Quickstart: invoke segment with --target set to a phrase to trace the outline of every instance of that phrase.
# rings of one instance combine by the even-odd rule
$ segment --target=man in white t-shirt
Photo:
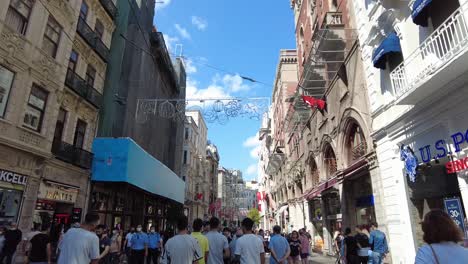
[[[197,240],[188,234],[188,220],[186,216],[179,218],[177,225],[179,232],[177,235],[171,238],[166,242],[165,249],[163,256],[163,264],[197,264],[198,260],[202,259],[204,255],[201,251],[200,247]]]
[[[265,255],[263,243],[252,231],[254,223],[250,218],[245,218],[242,222],[242,227],[244,235],[238,239],[237,238],[235,249],[236,260],[243,264],[265,264]]]
[[[100,254],[99,249],[99,240],[97,236],[94,232],[95,229],[99,223],[99,216],[96,214],[88,213],[85,218],[85,223],[79,228],[70,228],[64,235],[58,246],[60,251],[57,264],[84,264],[82,263],[98,264]]]

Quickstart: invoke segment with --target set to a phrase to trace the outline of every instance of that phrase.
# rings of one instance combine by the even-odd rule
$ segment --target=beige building
[[[87,210],[90,173],[92,159],[91,146],[95,136],[98,113],[101,101],[104,78],[116,11],[113,1],[88,0],[84,2],[77,0],[64,1],[58,0],[7,0],[0,3],[0,174],[1,209],[0,216],[0,225],[10,221],[19,222],[19,227],[24,230],[29,229],[33,223],[49,223],[55,218],[56,222],[70,223],[73,212],[78,216]]]
[[[184,136],[184,144],[182,162],[182,176],[186,184],[186,200],[185,204],[186,212],[190,222],[197,218],[203,219],[208,215],[209,203],[209,184],[207,162],[207,127],[202,114],[200,111],[186,111],[186,118]]]

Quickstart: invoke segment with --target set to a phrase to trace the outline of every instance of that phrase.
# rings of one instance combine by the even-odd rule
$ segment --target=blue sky
[[[187,57],[186,64],[186,70],[188,75],[187,90],[187,98],[205,98],[209,97],[224,98],[229,96],[234,97],[270,97],[280,49],[295,48],[294,33],[294,20],[289,0],[258,1],[246,0],[156,0],[157,9],[154,22],[158,30],[164,33],[166,42],[172,52],[178,51],[177,44],[182,44],[183,55]],[[255,179],[257,175],[257,157],[258,141],[255,136],[260,126],[260,121],[243,118],[236,118],[223,125],[216,123],[208,123],[208,138],[218,146],[221,158],[220,165],[227,168],[234,168],[242,170],[245,179]],[[267,84],[255,84],[241,79],[239,75],[246,76]],[[215,70],[206,66],[207,64],[225,71]]]

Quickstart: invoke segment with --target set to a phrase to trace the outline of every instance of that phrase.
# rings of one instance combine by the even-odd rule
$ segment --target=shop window
[[[23,124],[26,127],[32,129],[36,131],[40,131],[45,111],[46,103],[48,95],[48,92],[43,89],[35,84],[33,84],[28,101],[28,102],[24,117]]]
[[[22,195],[21,191],[3,188],[0,188],[0,225],[4,226],[11,222],[17,222],[18,213],[21,201]]]
[[[7,13],[5,20],[5,23],[11,28],[17,32],[18,34],[25,35],[27,28],[30,16],[31,11],[34,4],[34,0],[11,0]]]
[[[45,52],[50,56],[54,58],[56,57],[57,52],[59,44],[62,28],[54,18],[50,15],[49,16],[44,35],[42,47]]]
[[[76,67],[78,59],[78,53],[74,50],[72,50],[70,56],[68,65],[68,69],[73,72],[75,72]]]
[[[14,79],[15,73],[0,65],[0,118],[4,117],[9,96],[12,87],[13,79]]]
[[[75,131],[74,142],[74,146],[78,148],[83,148],[86,133],[87,123],[82,120],[78,119]]]
[[[92,193],[92,195],[91,200],[92,198],[91,204],[92,210],[97,211],[103,211],[107,210],[108,206],[109,198],[109,194],[102,192],[96,192],[98,191]]]
[[[96,72],[95,68],[90,65],[88,65],[86,73],[85,80],[86,84],[87,84],[92,87],[94,87],[95,78],[96,76]]]
[[[84,0],[81,5],[79,17],[85,21],[86,21],[88,14],[88,6]]]
[[[99,39],[102,39],[104,32],[104,27],[102,23],[99,19],[97,19],[95,25],[95,32],[99,37]]]

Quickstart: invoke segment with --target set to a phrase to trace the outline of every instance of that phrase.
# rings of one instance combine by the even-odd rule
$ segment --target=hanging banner
[[[445,200],[444,198],[444,203],[446,211],[449,215],[454,221],[461,229],[463,232],[463,234],[467,234],[465,233],[464,216],[463,211],[460,200],[459,198],[446,198]]]

